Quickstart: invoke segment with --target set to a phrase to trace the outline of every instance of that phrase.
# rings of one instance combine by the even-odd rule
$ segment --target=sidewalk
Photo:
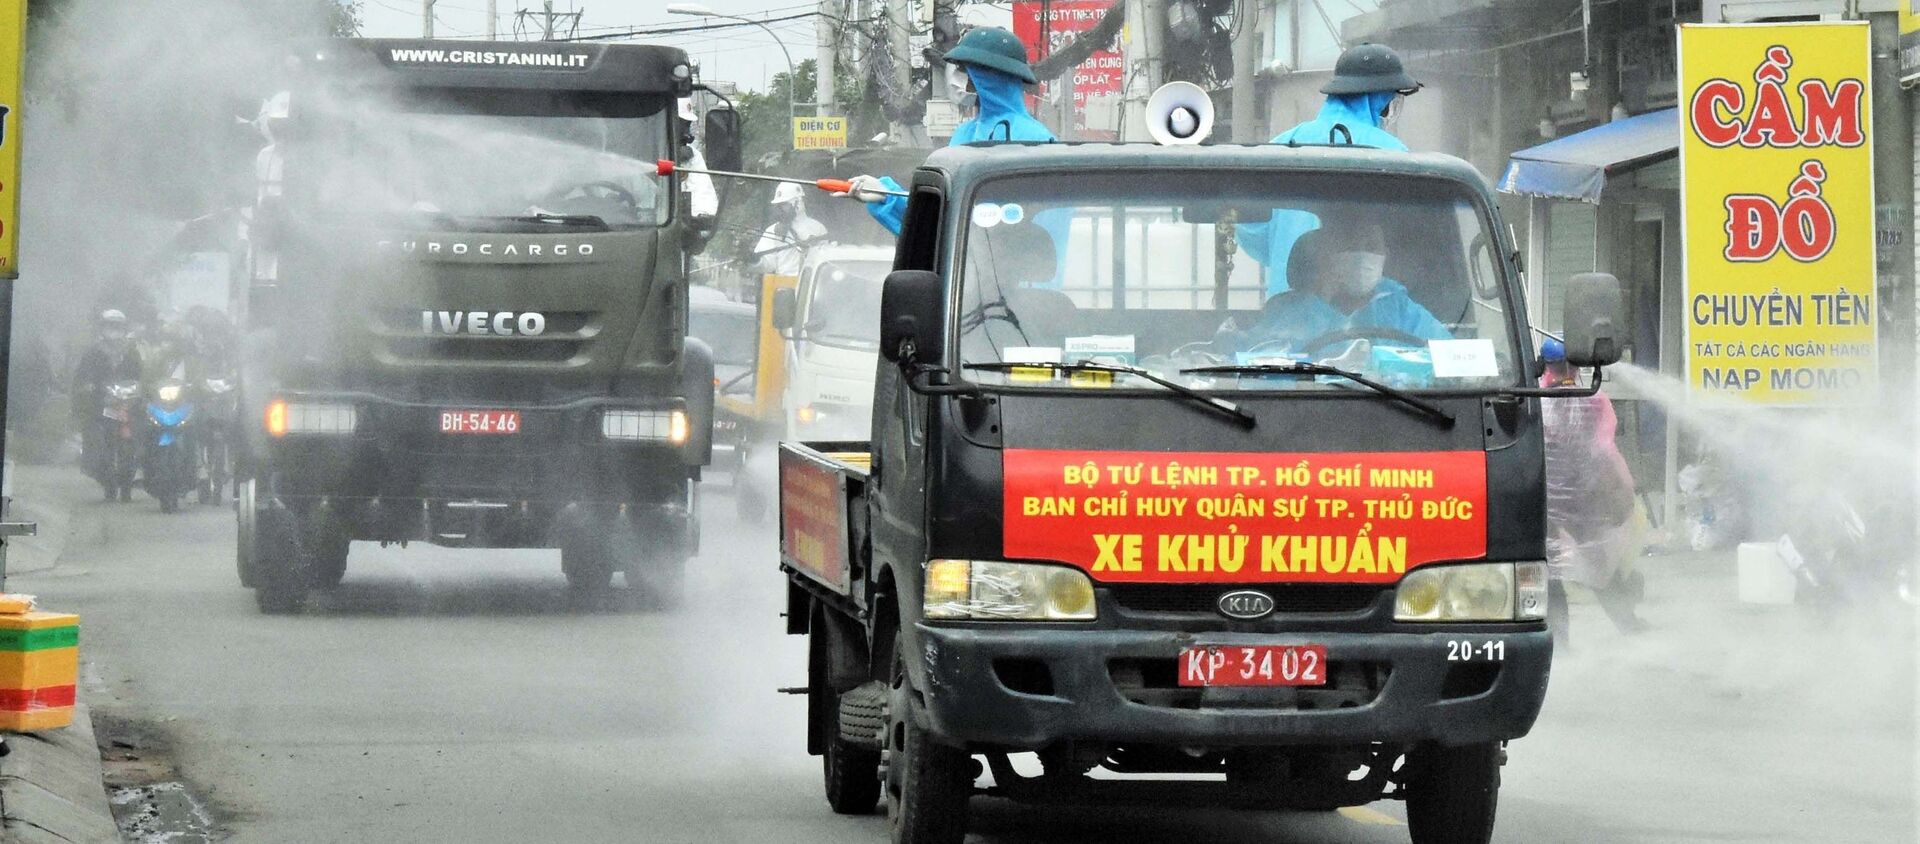
[[[38,844],[45,842],[117,842],[121,840],[102,782],[101,759],[83,689],[81,702],[75,706],[72,727],[36,733],[5,735],[9,754],[0,758],[0,842]],[[10,576],[54,570],[79,526],[75,508],[98,494],[95,486],[69,465],[11,465],[6,484],[14,498],[8,520],[38,522],[37,536],[14,538],[6,543],[6,571]],[[41,595],[43,605],[59,609],[59,595]],[[81,619],[83,665],[86,659],[85,618]]]

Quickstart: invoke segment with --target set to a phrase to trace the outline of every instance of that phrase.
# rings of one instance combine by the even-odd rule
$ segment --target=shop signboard
[[[1862,23],[1683,25],[1679,34],[1682,125],[1680,164],[1684,212],[1686,374],[1694,397],[1733,397],[1761,404],[1814,406],[1857,403],[1870,397],[1877,385],[1875,233],[1868,24]]]
[[[794,149],[798,150],[821,149],[841,149],[847,146],[848,127],[846,117],[813,117],[795,116],[793,120]]]
[[[27,0],[0,0],[0,277],[18,277],[18,228],[20,200],[21,149],[23,137],[20,107],[23,101],[22,87],[27,17]]]
[[[1081,33],[1095,28],[1114,6],[1111,0],[1018,0],[1014,3],[1013,30],[1035,62],[1072,43]],[[1090,99],[1110,100],[1120,95],[1125,76],[1125,60],[1116,41],[1092,52],[1086,60],[1068,72],[1064,80],[1070,85],[1076,136],[1088,140],[1110,140],[1117,136],[1111,127],[1087,127]],[[1057,95],[1056,88],[1063,79],[1042,80],[1040,95],[1050,99]]]
[[[1920,0],[1899,0],[1899,13],[1900,51],[1899,58],[1900,78],[1902,83],[1909,83],[1920,79]]]

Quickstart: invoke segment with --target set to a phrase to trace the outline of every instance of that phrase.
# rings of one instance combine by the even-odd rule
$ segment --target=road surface
[[[178,768],[235,842],[410,841],[884,842],[884,817],[835,817],[820,798],[818,763],[803,752],[804,699],[775,692],[804,682],[803,641],[781,634],[782,590],[770,527],[737,524],[725,495],[709,495],[704,551],[691,574],[687,607],[670,615],[630,608],[581,613],[570,604],[555,554],[354,546],[345,583],[297,616],[263,617],[234,577],[232,511],[211,506],[163,516],[150,499],[109,506],[76,474],[47,473],[19,494],[72,502],[76,532],[57,568],[8,583],[83,616],[84,694],[103,715],[143,725],[168,739]],[[1914,636],[1910,617],[1834,624],[1732,604],[1731,581],[1649,566],[1653,633],[1628,641],[1576,606],[1576,649],[1558,656],[1546,712],[1534,735],[1511,745],[1497,840],[1507,842],[1915,841]],[[975,842],[1405,842],[1404,815],[1396,803],[1329,814],[1041,810],[978,800]]]

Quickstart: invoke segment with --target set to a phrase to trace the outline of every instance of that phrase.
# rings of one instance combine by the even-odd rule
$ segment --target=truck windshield
[[[329,97],[298,113],[300,143],[287,165],[290,182],[305,187],[322,211],[381,217],[400,215],[438,220],[442,225],[479,218],[544,219],[547,225],[598,221],[613,229],[664,225],[672,208],[670,195],[654,172],[655,160],[666,157],[668,98],[648,95],[452,90],[420,90],[397,98]]]
[[[1190,387],[1229,390],[1351,389],[1348,378],[1274,371],[1302,361],[1332,366],[1404,389],[1453,389],[1516,385],[1519,378],[1514,330],[1502,298],[1504,274],[1485,211],[1466,188],[1444,180],[1378,174],[1181,172],[1028,175],[987,182],[977,193],[965,217],[960,325],[961,364],[1092,361],[1137,366]],[[1025,386],[1112,383],[1053,369],[970,372],[985,383]]]
[[[882,284],[891,267],[890,263],[879,261],[833,261],[820,264],[812,276],[812,288],[806,314],[805,336],[808,340],[825,344],[870,349],[877,348]]]

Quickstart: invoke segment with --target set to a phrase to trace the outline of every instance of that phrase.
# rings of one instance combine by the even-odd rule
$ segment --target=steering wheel
[[[554,191],[547,197],[547,201],[560,202],[575,197],[601,199],[609,199],[619,202],[630,211],[638,212],[639,200],[635,194],[619,184],[609,181],[593,181]]]
[[[1344,329],[1325,333],[1305,342],[1300,348],[1313,352],[1343,340],[1368,339],[1387,340],[1398,344],[1417,348],[1425,346],[1428,340],[1397,329],[1381,326],[1355,326]]]

